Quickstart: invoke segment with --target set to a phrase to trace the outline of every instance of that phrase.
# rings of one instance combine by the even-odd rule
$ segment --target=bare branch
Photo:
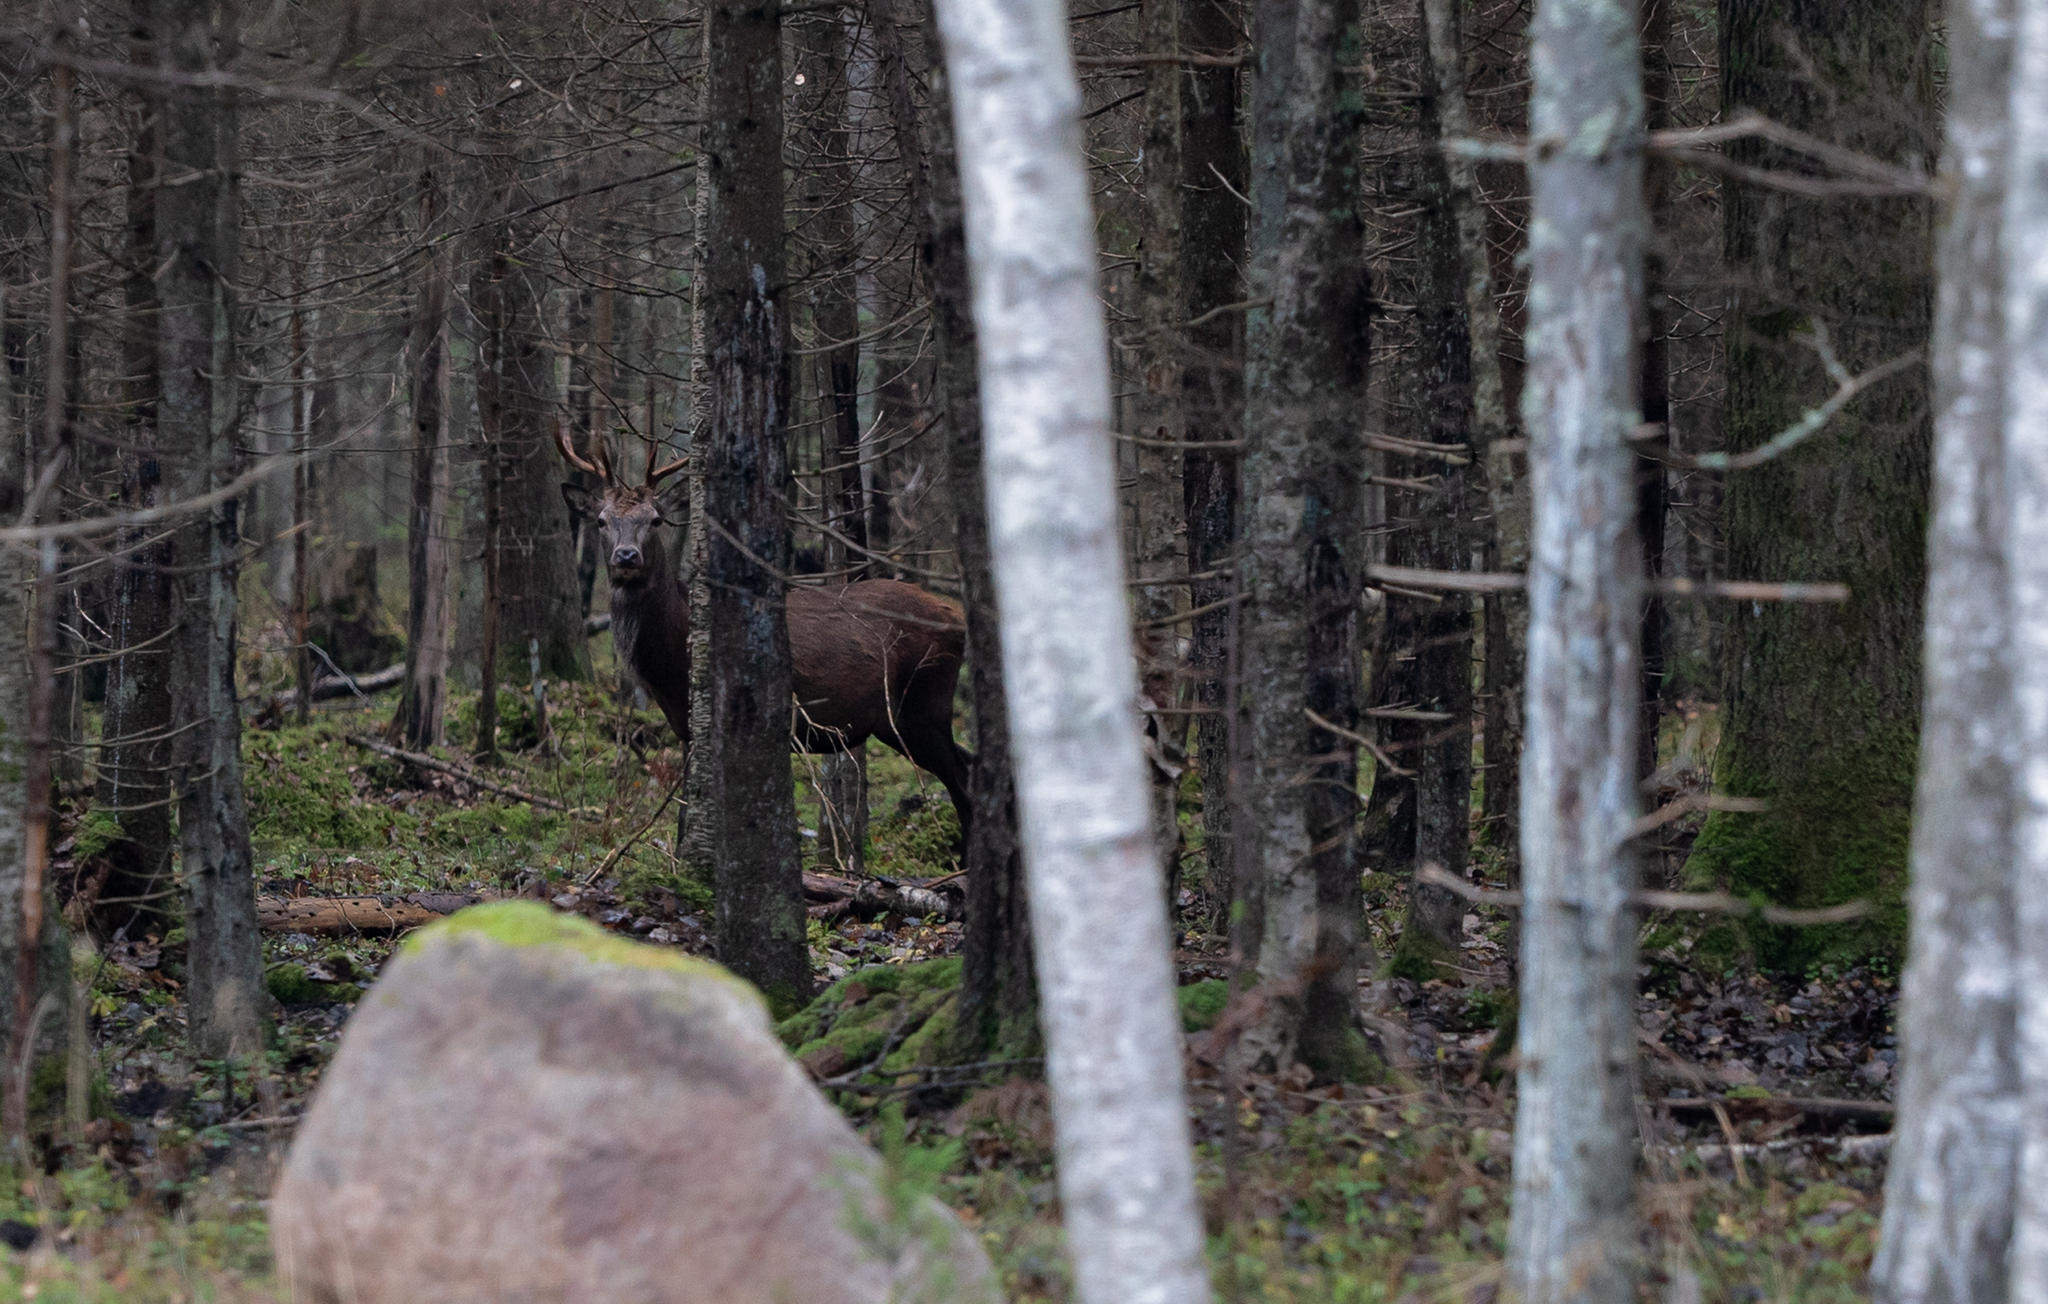
[[[1770,905],[1761,905],[1720,892],[1699,894],[1641,890],[1630,894],[1634,905],[1647,909],[1760,916],[1767,923],[1792,926],[1809,926],[1846,922],[1868,915],[1872,909],[1867,901],[1858,900],[1819,909],[1796,909]],[[1416,871],[1416,881],[1444,889],[1470,902],[1506,908],[1519,908],[1523,903],[1523,893],[1475,887],[1431,862]]]
[[[1826,402],[1804,413],[1800,419],[1758,447],[1738,455],[1723,452],[1667,456],[1671,464],[1709,470],[1740,470],[1752,468],[1786,453],[1815,434],[1858,394],[1895,374],[1923,362],[1924,355],[1920,349],[1909,350],[1859,375],[1850,375],[1834,353],[1825,325],[1815,320],[1811,334],[1794,337],[1815,350],[1838,389]]]

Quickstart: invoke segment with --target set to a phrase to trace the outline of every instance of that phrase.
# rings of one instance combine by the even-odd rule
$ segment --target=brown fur
[[[835,586],[793,585],[787,596],[787,620],[793,672],[793,737],[803,750],[816,753],[849,749],[875,737],[940,779],[959,814],[962,848],[973,817],[967,779],[972,757],[953,740],[953,701],[964,650],[964,622],[958,605],[911,585],[893,580],[870,580]],[[610,579],[614,644],[688,748],[689,742],[689,604],[659,537],[663,496],[652,486],[622,486],[608,481],[600,502],[573,484],[562,487],[574,510],[597,515]]]

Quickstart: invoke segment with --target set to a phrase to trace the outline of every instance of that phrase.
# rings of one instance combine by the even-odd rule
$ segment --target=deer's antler
[[[609,464],[600,442],[595,463],[577,455],[570,437],[566,420],[558,418],[554,433],[555,442],[563,457],[572,467],[596,476],[606,484],[612,483]]]
[[[647,470],[645,484],[648,489],[656,488],[661,480],[685,467],[690,460],[688,454],[657,468],[655,460],[659,447],[658,442],[650,435],[643,435],[642,439],[647,447]]]

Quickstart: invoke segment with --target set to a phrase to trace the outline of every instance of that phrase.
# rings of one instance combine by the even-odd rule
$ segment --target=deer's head
[[[571,510],[597,519],[609,578],[614,585],[627,588],[670,577],[657,527],[666,519],[673,521],[680,516],[682,480],[662,487],[662,481],[687,466],[687,456],[657,467],[655,442],[648,439],[648,469],[642,485],[624,484],[616,474],[602,439],[593,438],[590,458],[578,455],[564,423],[557,422],[555,443],[568,464],[597,478],[601,487],[597,494],[574,482],[564,482],[561,490]]]

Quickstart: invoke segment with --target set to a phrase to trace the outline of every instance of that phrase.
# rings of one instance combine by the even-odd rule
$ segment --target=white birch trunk
[[[1950,95],[1944,177],[1954,194],[1937,250],[1938,291],[1932,366],[1936,409],[1920,763],[1913,825],[1910,943],[1900,1014],[1899,1114],[1888,1177],[1880,1250],[1872,1271],[1873,1296],[1886,1304],[2005,1300],[2006,1250],[2011,1237],[2020,1100],[2013,1037],[2016,1017],[2012,799],[2005,538],[2000,227],[2005,186],[2012,0],[1970,0],[1949,10]]]
[[[1154,864],[1114,489],[1106,331],[1097,295],[1094,225],[1078,115],[1080,103],[1060,0],[938,0],[965,197],[985,421],[988,498],[1017,784],[1057,1137],[1060,1189],[1080,1299],[1087,1304],[1176,1304],[1207,1299],[1164,904]]]
[[[2005,365],[2004,455],[2008,491],[2006,552],[2018,761],[2011,884],[2018,937],[2015,975],[2021,993],[2016,1036],[2021,1095],[2018,1199],[2009,1264],[2009,1298],[2030,1302],[2048,1298],[2048,0],[2017,0],[2010,79],[2008,164],[2001,244],[2004,265]]]
[[[1525,896],[1513,1206],[1508,1262],[1511,1289],[1526,1304],[1630,1302],[1634,1187],[1634,865],[1626,843],[1637,806],[1634,780],[1642,562],[1634,531],[1634,467],[1626,436],[1636,418],[1642,247],[1647,226],[1642,187],[1644,113],[1634,4],[1627,0],[1538,0],[1532,33],[1532,132],[1528,376],[1522,406],[1531,441],[1533,512],[1526,733],[1521,802]]]

